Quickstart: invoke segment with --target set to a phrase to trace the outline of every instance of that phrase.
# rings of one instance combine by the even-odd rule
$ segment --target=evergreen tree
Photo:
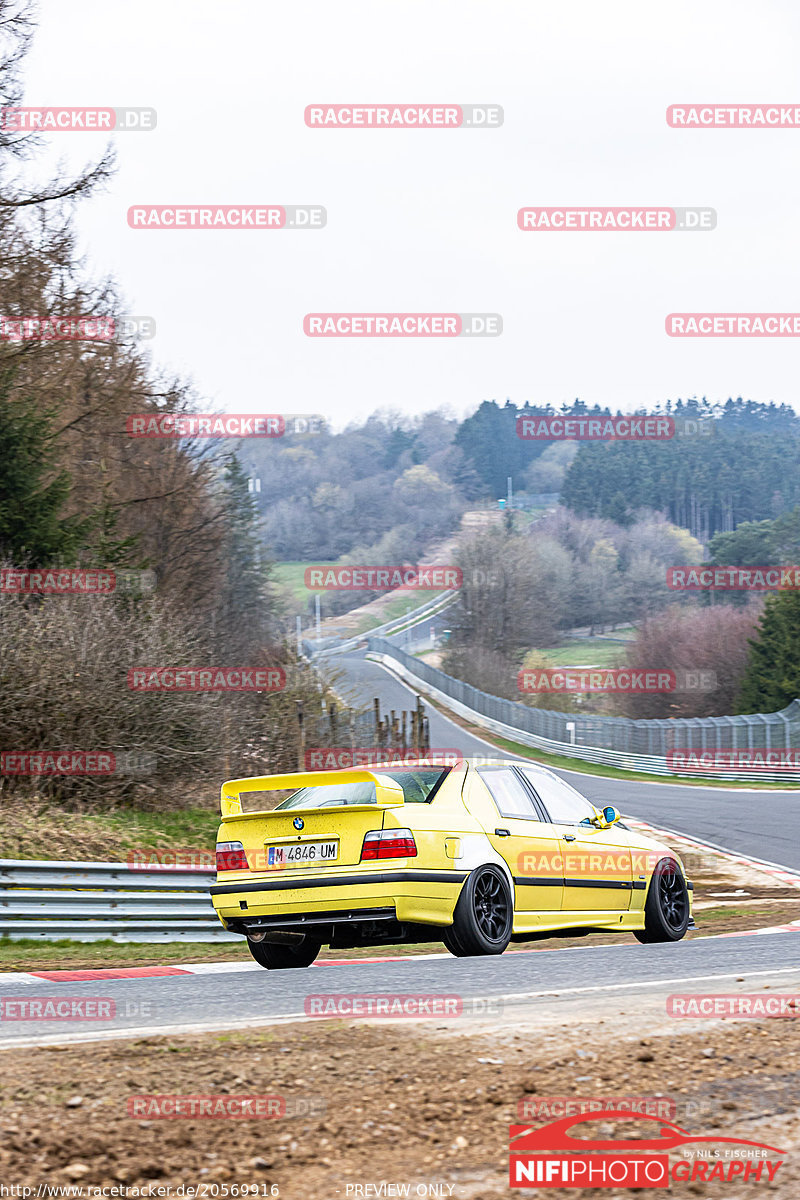
[[[739,713],[772,712],[781,710],[794,700],[800,698],[800,593],[793,591],[783,591],[771,595],[767,598],[756,638],[750,639],[751,653],[743,681],[739,703]]]
[[[454,444],[460,449],[484,484],[488,495],[497,500],[506,494],[508,476],[512,477],[517,491],[525,472],[533,460],[539,457],[551,442],[519,438],[517,430],[517,420],[519,416],[553,411],[525,406],[520,409],[509,400],[501,407],[493,400],[482,402],[477,411],[463,421],[455,435]]]
[[[676,404],[674,411],[676,418],[710,422],[708,434],[640,442],[584,442],[567,471],[561,491],[562,503],[580,515],[626,520],[625,513],[648,507],[663,512],[673,523],[683,526],[705,542],[717,533],[728,533],[745,523],[771,519],[800,503],[800,440],[797,423],[792,427],[786,414],[777,409],[771,414],[767,405],[753,406],[743,415],[734,407],[729,415],[715,420],[695,406]]]
[[[11,374],[6,374],[0,378],[0,557],[18,565],[45,566],[73,559],[87,528],[87,522],[61,515],[70,495],[70,477],[66,471],[58,469],[57,455],[52,434],[53,414],[37,410],[31,402],[11,399]]]
[[[234,453],[228,453],[225,458],[222,476],[222,504],[226,530],[224,550],[225,562],[225,576],[219,604],[221,617],[220,628],[227,629],[227,653],[242,654],[255,651],[269,639],[272,604],[267,592],[269,565],[266,561],[258,526],[259,519],[256,504],[248,489],[248,478]]]

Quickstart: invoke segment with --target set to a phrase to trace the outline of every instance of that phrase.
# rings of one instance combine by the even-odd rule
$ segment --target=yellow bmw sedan
[[[229,780],[221,788],[222,821],[217,841],[217,881],[210,894],[224,928],[245,937],[255,961],[269,969],[307,967],[325,944],[333,949],[439,941],[455,956],[500,955],[513,942],[614,930],[632,932],[640,942],[677,941],[693,926],[691,892],[682,864],[667,846],[626,828],[614,806],[599,810],[569,784],[543,766],[523,762],[459,760],[447,767],[418,763]],[[264,807],[262,793],[272,793],[278,805]]]

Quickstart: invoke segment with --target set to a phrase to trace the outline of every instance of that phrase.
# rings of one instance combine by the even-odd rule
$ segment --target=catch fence
[[[796,700],[778,713],[699,718],[639,719],[562,712],[538,708],[486,693],[465,682],[452,677],[381,638],[367,638],[368,653],[383,660],[413,687],[448,701],[453,710],[521,743],[562,755],[660,774],[708,775],[724,778],[800,781],[800,770],[791,765],[721,768],[716,765],[707,769],[693,761],[690,768],[675,768],[681,751],[742,751],[760,757],[756,752],[800,751],[800,700]]]

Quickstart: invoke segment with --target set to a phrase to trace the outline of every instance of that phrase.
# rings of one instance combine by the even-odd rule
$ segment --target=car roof
[[[549,778],[558,778],[553,772],[543,765],[535,761],[510,759],[501,757],[464,757],[451,762],[436,762],[436,751],[433,752],[430,760],[426,760],[424,750],[419,757],[420,761],[388,761],[370,764],[366,769],[371,771],[389,774],[394,771],[434,769],[452,769],[464,765],[473,770],[478,770],[483,767],[503,767],[520,766]]]
[[[465,760],[471,768],[476,770],[485,766],[493,767],[504,766],[508,767],[513,766],[524,767],[535,772],[548,777],[554,777],[553,772],[539,763],[528,760],[518,760],[501,758],[469,758]]]

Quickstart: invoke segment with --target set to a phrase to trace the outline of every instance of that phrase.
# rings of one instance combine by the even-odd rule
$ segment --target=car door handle
[[[503,828],[496,828],[494,832],[496,836],[503,837],[510,836],[510,830]]]
[[[570,842],[575,841],[576,839],[575,835],[569,834],[563,834],[563,840]]]

